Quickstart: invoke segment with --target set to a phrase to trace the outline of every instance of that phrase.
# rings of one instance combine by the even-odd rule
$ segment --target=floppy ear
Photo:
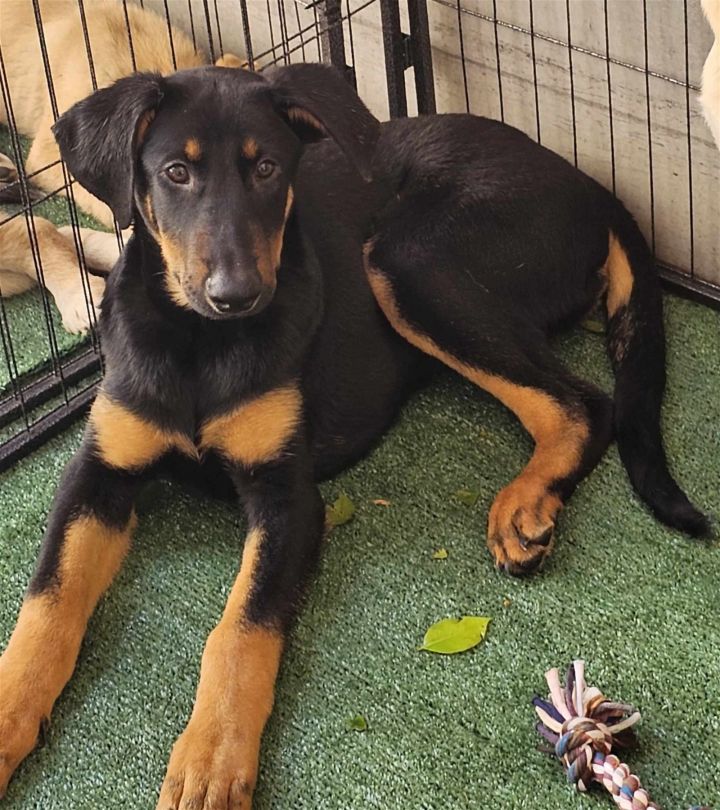
[[[52,129],[63,158],[72,174],[81,185],[111,208],[121,228],[129,227],[132,216],[133,189],[137,149],[162,98],[162,78],[158,74],[138,73],[121,79],[109,87],[101,89],[74,105],[59,118]]]
[[[380,130],[379,122],[369,111],[353,89],[335,68],[323,64],[307,63],[272,69],[263,73],[269,82],[276,107],[303,141],[309,141],[328,136],[334,139],[362,176],[368,181],[371,176],[371,164]]]

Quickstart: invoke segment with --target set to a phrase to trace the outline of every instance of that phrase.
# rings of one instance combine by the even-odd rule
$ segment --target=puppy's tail
[[[613,218],[615,222],[610,232],[608,256],[605,267],[607,278],[608,350],[615,373],[615,431],[621,457],[634,489],[661,522],[695,537],[709,536],[712,531],[709,519],[694,506],[672,477],[663,444],[660,425],[661,407],[665,384],[665,346],[661,290],[650,250],[636,223],[628,212],[621,208]]]

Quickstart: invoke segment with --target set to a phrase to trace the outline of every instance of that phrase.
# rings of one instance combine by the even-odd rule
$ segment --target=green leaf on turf
[[[417,649],[442,654],[454,654],[466,651],[478,645],[485,637],[491,619],[487,617],[465,616],[461,618],[446,618],[435,623],[426,631],[422,646]]]
[[[605,331],[605,326],[601,321],[594,318],[587,318],[581,322],[581,327],[586,331],[596,334],[604,334],[606,330]]]
[[[326,522],[329,528],[334,528],[348,522],[353,518],[355,511],[355,506],[351,499],[343,492],[339,496],[333,504],[326,507]]]
[[[448,551],[444,548],[440,548],[432,553],[432,559],[437,560],[444,560],[448,558]]]
[[[346,729],[349,731],[364,732],[368,730],[368,725],[366,719],[361,715],[356,715],[346,720]]]
[[[480,490],[476,489],[460,489],[454,493],[454,496],[463,503],[466,507],[473,507],[477,502],[480,496]]]

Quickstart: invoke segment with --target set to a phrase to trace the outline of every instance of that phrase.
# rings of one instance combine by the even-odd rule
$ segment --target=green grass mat
[[[43,298],[39,290],[35,289],[3,301],[15,359],[12,371],[18,376],[37,371],[50,364],[52,340],[57,342],[57,350],[60,355],[81,344],[86,338],[81,335],[70,334],[64,330],[61,319],[51,295],[48,294],[51,324],[46,323]],[[71,224],[66,196],[58,195],[33,206],[34,215],[46,218],[60,226]],[[11,371],[4,353],[0,353],[0,394],[9,389]],[[17,163],[8,130],[0,126],[0,150]],[[80,226],[104,230],[95,220],[79,212]],[[17,206],[0,205],[0,223],[9,214],[19,210]],[[21,144],[24,160],[31,142],[22,137]]]
[[[484,545],[485,514],[497,490],[522,468],[532,446],[510,413],[470,385],[447,376],[413,399],[383,445],[361,464],[323,488],[328,500],[345,490],[359,507],[355,519],[331,534],[318,576],[282,667],[275,710],[264,743],[256,810],[564,810],[612,807],[604,796],[574,796],[557,765],[537,752],[530,697],[544,688],[544,669],[584,656],[591,683],[643,709],[639,749],[628,758],[665,810],[720,800],[720,614],[718,610],[720,548],[694,542],[660,527],[634,498],[614,448],[575,496],[562,518],[556,552],[542,575],[518,582],[495,573]],[[76,675],[58,703],[47,743],[24,763],[12,784],[3,810],[96,810],[100,808],[153,809],[169,751],[190,713],[204,639],[218,618],[238,564],[244,523],[233,508],[198,500],[166,484],[155,486],[143,497],[136,545],[122,573],[92,619]],[[678,478],[704,508],[720,514],[719,314],[684,301],[668,299],[669,391],[665,412],[667,443]],[[49,504],[64,464],[80,441],[78,426],[0,478],[0,584],[0,646],[7,640],[35,559]],[[416,651],[426,627],[438,618],[468,613],[494,617],[486,641],[475,650],[452,658]],[[608,388],[611,382],[601,337],[578,331],[562,342],[563,355],[574,368]],[[460,487],[478,487],[482,494],[475,508],[464,507],[451,494]],[[367,733],[346,732],[345,719],[360,712],[368,720]],[[447,560],[431,560],[433,549],[447,547]],[[390,507],[372,505],[373,498],[389,499]]]

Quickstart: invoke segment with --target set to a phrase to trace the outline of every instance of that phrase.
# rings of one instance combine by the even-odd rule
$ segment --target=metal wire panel
[[[698,3],[689,0],[432,0],[429,9],[438,111],[467,111],[505,120],[562,155],[618,193],[638,219],[655,252],[663,277],[709,300],[720,301],[720,158],[701,113],[698,96],[702,64],[713,40]]]
[[[720,301],[720,205],[718,186],[720,159],[699,110],[698,87],[702,64],[712,37],[694,0],[350,0],[120,0],[129,71],[143,55],[134,48],[132,20],[137,4],[161,17],[158,41],[174,64],[183,59],[185,41],[208,62],[230,52],[246,60],[253,69],[302,61],[326,61],[342,68],[378,118],[437,111],[467,111],[506,120],[561,154],[617,192],[636,215],[654,249],[664,278],[707,300]],[[0,469],[39,443],[88,406],[103,364],[95,329],[94,291],[100,282],[89,277],[78,227],[99,227],[73,201],[77,190],[58,159],[38,166],[14,113],[18,103],[8,78],[0,30],[0,121],[0,147],[18,167],[18,181],[0,189],[0,243],[10,227],[24,244],[37,290],[9,298],[19,279],[0,258],[0,316]],[[81,309],[90,328],[84,339],[66,332],[45,279],[48,262],[43,245],[48,225],[42,217],[65,223]],[[18,4],[27,9],[37,38],[34,61],[27,70],[43,78],[54,119],[60,111],[53,73],[58,69],[45,30],[49,5],[43,0],[2,0],[0,15]],[[77,48],[87,69],[86,92],[98,85],[98,51],[91,19],[97,4],[84,0],[66,0],[67,12],[79,20]],[[51,175],[56,183],[37,192],[38,180]]]
[[[0,149],[17,168],[17,178],[0,175],[0,470],[62,428],[89,406],[102,371],[101,343],[96,330],[96,310],[103,282],[89,274],[79,227],[103,228],[99,222],[88,215],[82,194],[59,159],[42,161],[33,143],[24,77],[32,74],[40,83],[38,94],[49,101],[50,118],[36,129],[47,136],[50,125],[65,108],[62,84],[63,53],[54,45],[52,27],[58,15],[58,0],[3,0],[0,9]],[[389,76],[402,76],[406,65],[400,26],[381,35],[383,18],[397,13],[397,0],[127,0],[101,5],[118,9],[120,36],[117,46],[130,72],[144,55],[133,43],[137,6],[159,15],[156,48],[164,50],[173,66],[182,67],[188,51],[201,53],[206,63],[232,52],[258,71],[271,65],[307,61],[325,61],[340,67],[360,92],[372,100],[373,111],[382,118],[404,107],[405,80],[389,85]],[[89,94],[103,78],[97,3],[86,0],[65,0],[61,8],[64,20],[72,19],[77,27],[77,52],[84,74],[75,77]],[[84,320],[87,328],[85,335],[69,334],[54,297],[53,272],[61,253],[66,283],[70,276],[76,289],[74,325]],[[18,77],[18,54],[1,30],[10,31],[13,15],[24,17],[33,36]],[[425,56],[423,77],[431,76],[430,59]],[[66,233],[58,234],[56,224],[69,226]],[[122,246],[122,235],[116,231],[116,245]],[[383,50],[390,55],[387,65],[382,58]],[[32,285],[30,292],[12,294]]]

